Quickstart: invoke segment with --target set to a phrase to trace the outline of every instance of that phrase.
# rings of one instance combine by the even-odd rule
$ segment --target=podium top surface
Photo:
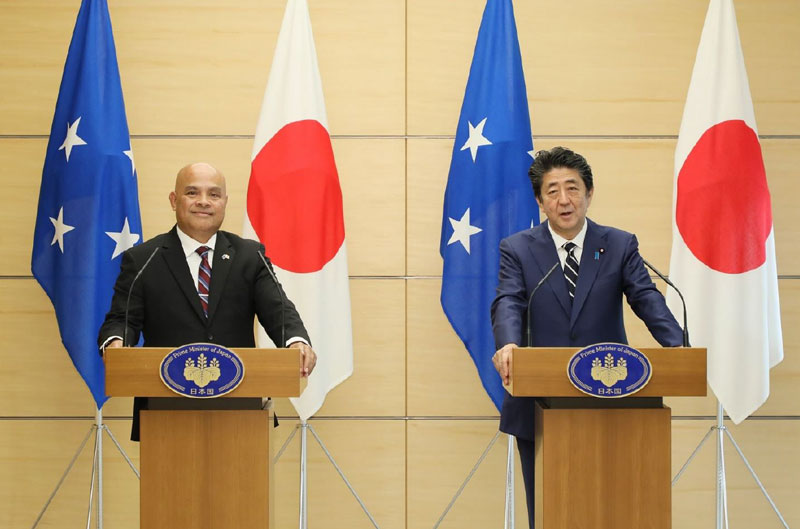
[[[300,395],[305,387],[307,379],[300,377],[301,358],[299,350],[293,348],[277,349],[231,348],[239,356],[245,367],[245,376],[237,388],[220,398],[233,397],[295,397]],[[160,378],[160,365],[165,356],[175,348],[127,347],[129,348],[109,348],[105,350],[104,359],[106,370],[106,394],[111,397],[133,396],[150,397],[183,397],[168,388]]]
[[[571,347],[541,348],[514,348],[511,383],[504,387],[514,396],[555,397],[583,397],[587,396],[572,385],[568,378],[567,372],[569,360],[575,353],[583,348]],[[652,375],[648,384],[632,396],[639,397],[682,396],[705,396],[707,392],[706,371],[706,348],[684,348],[636,348],[648,357],[652,366]]]

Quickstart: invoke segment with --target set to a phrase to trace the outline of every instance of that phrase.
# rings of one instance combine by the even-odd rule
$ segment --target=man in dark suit
[[[254,347],[254,316],[259,321],[275,344],[298,348],[303,358],[301,374],[308,377],[317,359],[309,343],[308,335],[294,306],[283,294],[281,288],[271,277],[258,253],[263,255],[264,248],[260,243],[218,230],[224,220],[227,196],[224,176],[210,164],[198,163],[184,167],[177,175],[175,189],[169,197],[177,222],[171,230],[130,249],[123,254],[120,274],[115,285],[111,308],[100,330],[98,340],[101,348],[122,346],[124,337],[126,344],[136,344],[142,332],[145,346],[173,347],[200,342],[214,343],[228,347]],[[132,440],[138,440],[138,410],[148,408],[147,398],[135,398]],[[141,270],[141,275],[131,289],[132,281]],[[127,328],[124,326],[128,307]]]
[[[536,293],[531,303],[531,347],[581,347],[600,342],[627,343],[623,319],[623,294],[636,315],[644,321],[649,331],[662,346],[681,346],[682,331],[649,276],[638,251],[638,242],[634,235],[615,228],[600,226],[585,217],[593,195],[593,178],[591,169],[584,157],[568,149],[557,147],[549,151],[538,151],[529,173],[537,201],[548,222],[501,240],[499,282],[491,313],[497,351],[492,359],[505,384],[509,382],[513,362],[512,349],[522,343],[528,299],[534,287],[557,262],[559,266]],[[534,476],[534,398],[516,398],[506,394],[501,413],[500,431],[516,436],[526,490],[530,527],[533,528]]]

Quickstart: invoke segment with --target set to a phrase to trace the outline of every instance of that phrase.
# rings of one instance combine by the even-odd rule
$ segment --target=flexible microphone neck
[[[258,248],[256,252],[267,270],[275,285],[281,301],[281,343],[278,347],[286,347],[285,328],[285,296],[282,287],[275,274],[262,253]]]
[[[687,310],[685,300],[681,292],[670,279],[659,271],[652,265],[646,259],[642,258],[643,263],[658,276],[669,286],[677,292],[681,300],[683,308],[683,347],[690,347],[688,328],[688,323]]]
[[[558,260],[546,273],[533,289],[528,299],[526,315],[526,326],[525,343],[527,347],[532,347],[531,324],[531,303],[535,294],[538,290],[556,269],[560,267],[560,262]]]
[[[128,326],[129,308],[131,296],[135,282],[137,281],[160,248],[157,246],[145,262],[145,263],[135,276],[128,290],[125,311],[125,324],[123,332],[123,346],[128,346]]]

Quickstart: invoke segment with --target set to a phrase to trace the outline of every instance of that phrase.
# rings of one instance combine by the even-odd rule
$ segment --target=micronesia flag
[[[538,209],[527,173],[532,161],[533,149],[528,105],[517,33],[511,0],[488,0],[482,19],[458,124],[444,201],[440,251],[443,261],[441,301],[444,312],[473,359],[484,387],[499,410],[505,393],[500,378],[491,361],[495,349],[490,317],[490,308],[497,286],[499,266],[499,244],[502,238],[538,223]]]
[[[113,287],[120,268],[120,254],[141,240],[141,227],[137,191],[137,181],[125,112],[115,48],[106,0],[82,0],[66,61],[45,158],[32,251],[32,272],[53,303],[63,343],[75,366],[87,384],[99,409],[105,401],[104,367],[97,348],[98,330],[110,305]]]

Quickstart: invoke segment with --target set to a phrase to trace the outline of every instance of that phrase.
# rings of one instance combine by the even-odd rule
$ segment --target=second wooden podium
[[[567,364],[579,348],[521,348],[514,351],[512,377],[509,392],[515,396],[539,397],[535,409],[536,436],[535,441],[535,529],[618,529],[622,528],[667,529],[671,528],[671,411],[660,402],[662,396],[701,396],[706,394],[706,350],[688,348],[640,349],[652,363],[652,375],[648,384],[633,396],[619,398],[599,398],[586,396],[571,384],[567,375]]]
[[[150,408],[140,413],[140,527],[144,529],[216,529],[220,528],[267,529],[272,526],[271,441],[272,411],[260,407],[260,396],[289,397],[301,395],[304,382],[300,377],[301,355],[297,349],[233,349],[245,366],[245,378],[230,394],[214,399],[191,399],[175,394],[162,383],[159,372],[161,361],[173,349],[169,348],[112,348],[105,351],[106,377],[106,393],[110,396],[160,397]]]

